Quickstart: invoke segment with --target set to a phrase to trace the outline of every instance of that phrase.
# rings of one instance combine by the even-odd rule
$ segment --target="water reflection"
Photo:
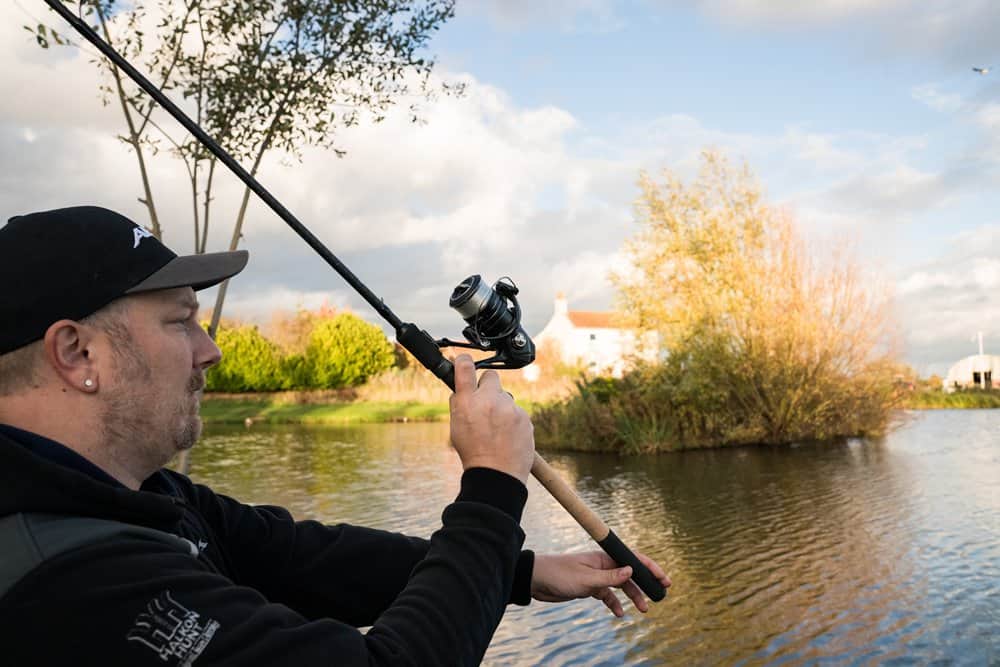
[[[866,664],[905,663],[988,664],[1000,662],[1000,528],[1000,432],[995,411],[966,411],[919,414],[883,442],[847,442],[835,445],[695,451],[641,458],[556,454],[547,457],[629,544],[665,564],[675,583],[669,598],[648,613],[615,620],[594,601],[513,609],[504,620],[486,657],[489,665],[770,664]],[[340,428],[262,427],[210,428],[192,458],[192,476],[245,501],[286,505],[298,517],[353,522],[426,536],[438,526],[441,508],[457,493],[460,465],[447,444],[444,424],[394,424]],[[524,522],[529,548],[546,551],[590,548],[584,533],[534,481]]]

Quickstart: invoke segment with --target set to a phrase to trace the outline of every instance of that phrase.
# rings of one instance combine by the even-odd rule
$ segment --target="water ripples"
[[[884,441],[774,448],[696,451],[634,459],[589,455],[553,454],[549,460],[627,543],[663,563],[675,582],[669,597],[643,617],[633,611],[624,619],[615,619],[595,600],[512,608],[498,630],[485,661],[492,665],[599,665],[1000,664],[1000,412],[941,412],[918,414]],[[409,425],[330,429],[211,429],[193,457],[192,476],[243,500],[286,505],[298,516],[357,523],[428,536],[439,524],[440,511],[457,492],[461,466],[447,445],[444,425]],[[580,528],[532,481],[524,521],[528,547],[545,552],[593,548]]]

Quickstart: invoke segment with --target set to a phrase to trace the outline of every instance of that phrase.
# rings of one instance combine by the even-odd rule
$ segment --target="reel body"
[[[522,368],[535,360],[535,345],[521,325],[521,310],[516,297],[518,289],[510,278],[501,278],[491,288],[479,274],[468,277],[456,286],[448,304],[461,315],[467,324],[462,333],[467,342],[453,341],[445,338],[435,342],[440,347],[460,347],[494,352],[493,356],[476,362],[477,368],[505,369]]]

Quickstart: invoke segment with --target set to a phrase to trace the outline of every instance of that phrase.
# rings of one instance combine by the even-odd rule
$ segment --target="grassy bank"
[[[206,393],[202,402],[202,417],[206,423],[243,423],[248,419],[261,423],[373,423],[407,421],[433,421],[447,419],[450,390],[431,374],[421,368],[410,367],[402,369],[392,369],[373,378],[359,387],[337,390],[297,391],[249,393]],[[530,413],[567,395],[572,387],[572,380],[563,377],[532,383],[526,382],[520,372],[502,372],[503,386],[516,397],[518,404]]]
[[[244,423],[248,418],[257,423],[377,423],[407,421],[433,421],[446,418],[448,411],[447,403],[387,402],[292,402],[279,396],[259,394],[237,398],[229,396],[219,397],[209,394],[203,399],[201,414],[205,423]]]
[[[912,393],[906,397],[904,407],[911,409],[979,409],[1000,408],[1000,391],[957,391],[953,393],[946,393],[940,390],[927,390]]]

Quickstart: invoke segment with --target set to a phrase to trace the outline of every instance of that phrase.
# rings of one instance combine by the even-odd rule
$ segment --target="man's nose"
[[[204,370],[216,365],[221,360],[222,356],[221,351],[214,341],[203,328],[199,326],[198,328],[201,333],[198,342],[195,358],[195,365]]]

